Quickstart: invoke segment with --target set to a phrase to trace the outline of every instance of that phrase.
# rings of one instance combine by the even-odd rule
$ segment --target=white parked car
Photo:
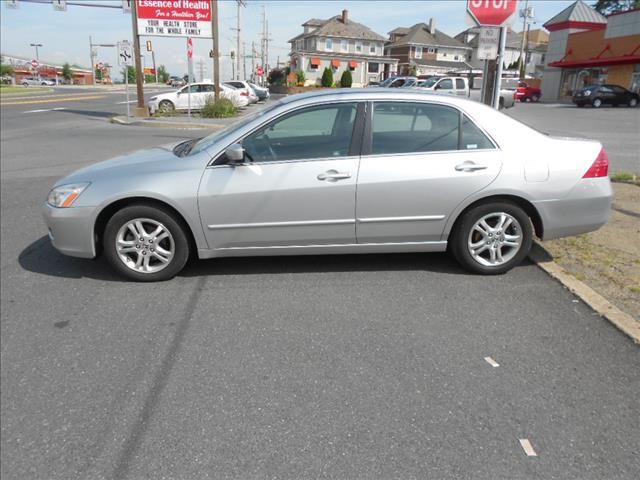
[[[26,86],[34,86],[38,85],[47,86],[55,86],[56,82],[48,78],[28,77],[22,78],[21,85]]]
[[[169,113],[168,112],[189,110],[189,89],[191,90],[190,101],[192,110],[199,110],[204,106],[208,98],[214,95],[214,83],[194,83],[177,90],[152,97],[148,103],[149,110],[152,115],[157,112]],[[220,85],[220,93],[222,98],[226,98],[230,100],[238,107],[243,107],[247,106],[249,102],[248,97],[240,95],[240,92],[228,86]]]
[[[432,77],[425,80],[421,80],[412,86],[412,88],[416,88],[421,90],[430,91],[437,93],[447,94],[461,96],[469,96],[469,90],[468,79],[463,77]]]
[[[232,81],[224,82],[224,85],[232,87],[238,90],[242,96],[247,96],[250,104],[256,103],[259,101],[259,97],[252,87],[249,83],[245,81],[234,80]]]

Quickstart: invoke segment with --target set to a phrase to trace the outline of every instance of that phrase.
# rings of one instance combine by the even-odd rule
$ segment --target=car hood
[[[180,162],[182,159],[173,153],[173,148],[184,140],[179,141],[148,149],[141,150],[128,154],[115,157],[111,159],[94,164],[76,171],[56,182],[55,186],[72,183],[87,182],[94,182],[98,176],[111,175],[128,175],[137,174],[146,171],[157,171],[165,169],[173,169],[176,162]]]

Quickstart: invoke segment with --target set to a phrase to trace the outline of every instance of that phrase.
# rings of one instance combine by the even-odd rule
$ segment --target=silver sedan
[[[165,280],[180,272],[192,254],[202,259],[229,256],[411,252],[450,252],[469,271],[485,274],[500,274],[519,264],[529,251],[534,236],[549,239],[596,230],[608,220],[612,198],[607,155],[599,141],[549,137],[479,103],[460,98],[396,89],[331,90],[288,97],[228,128],[200,139],[183,141],[120,157],[85,168],[57,181],[43,208],[52,244],[63,254],[86,258],[104,254],[115,269],[128,278],[141,281]]]

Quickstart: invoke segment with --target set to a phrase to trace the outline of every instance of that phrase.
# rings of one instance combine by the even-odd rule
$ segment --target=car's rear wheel
[[[133,205],[124,208],[112,216],[105,229],[103,245],[106,257],[114,269],[130,279],[138,281],[158,281],[170,279],[182,270],[189,257],[189,242],[184,228],[174,215],[163,209],[146,205]]]
[[[583,103],[577,103],[577,105],[576,103],[577,107],[582,108],[586,105]]]
[[[630,98],[628,105],[633,108],[637,106],[638,104],[638,100],[634,98],[632,98],[631,100]]]
[[[158,109],[160,112],[165,113],[170,113],[174,111],[175,110],[175,106],[172,101],[166,100],[162,100],[159,104]]]
[[[602,100],[598,98],[597,98],[592,101],[592,106],[595,108],[600,108],[602,105]]]
[[[521,263],[528,253],[531,247],[533,236],[533,229],[528,215],[517,205],[506,202],[493,202],[476,206],[464,214],[458,221],[452,234],[450,247],[457,261],[466,269],[479,274],[502,274]]]
[[[540,100],[540,96],[536,94],[535,93],[532,97],[532,101],[536,103]]]

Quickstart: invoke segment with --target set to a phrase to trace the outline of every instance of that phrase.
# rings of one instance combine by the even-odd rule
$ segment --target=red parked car
[[[526,82],[519,82],[516,92],[516,99],[518,99],[522,102],[538,102],[542,95],[541,89],[539,88],[529,86]]]

